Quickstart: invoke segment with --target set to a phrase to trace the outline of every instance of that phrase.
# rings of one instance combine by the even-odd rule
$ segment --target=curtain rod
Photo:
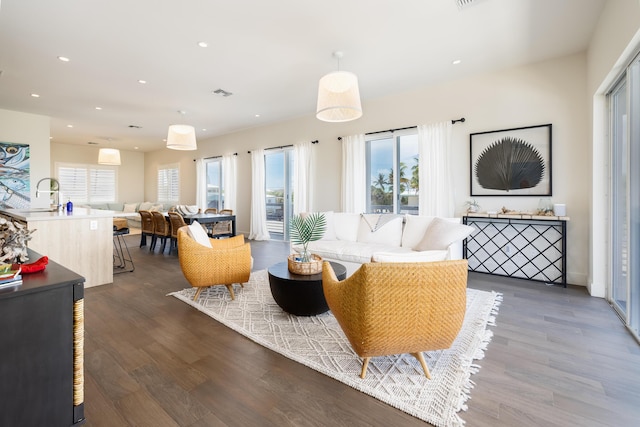
[[[290,145],[278,146],[266,148],[264,149],[265,151],[270,150],[282,149],[283,148],[293,147],[293,144],[288,144]],[[316,144],[320,142],[317,140],[315,140],[310,142],[313,144]],[[247,151],[247,153],[251,154],[251,151]]]
[[[365,133],[365,135],[370,135],[382,133],[393,132],[404,130],[413,129],[417,128],[417,126],[409,126],[411,127],[407,127],[378,131]],[[454,124],[458,122],[464,122],[467,120],[463,117],[459,119],[455,119],[451,120],[451,123]],[[338,137],[338,140],[342,140],[342,137]]]
[[[221,155],[217,155],[219,156],[213,156],[201,158],[204,160],[220,158],[224,157]],[[235,156],[237,156],[238,155],[237,151],[236,153],[231,154]],[[197,159],[193,159],[194,162],[198,160]]]

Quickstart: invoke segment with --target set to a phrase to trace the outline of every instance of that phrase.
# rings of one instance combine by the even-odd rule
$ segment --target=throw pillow
[[[325,232],[320,240],[337,240],[336,233],[334,223],[334,211],[328,211],[324,213],[326,225]]]
[[[161,204],[157,204],[159,205],[154,205],[148,210],[152,211],[161,212],[163,211],[163,205]]]
[[[406,214],[402,237],[401,246],[405,248],[412,249],[416,247],[420,242],[432,220],[436,217],[432,216],[426,216],[412,215]]]
[[[188,232],[191,237],[198,243],[206,247],[211,248],[211,243],[207,234],[202,227],[198,222],[194,220],[188,227]]]
[[[334,213],[333,217],[334,221],[334,229],[337,240],[342,240],[355,242],[357,238],[358,229],[360,221],[360,214],[354,213]]]
[[[392,253],[378,252],[373,254],[371,261],[376,262],[423,262],[443,261],[447,258],[448,251],[444,250],[434,250],[432,251],[404,253]]]
[[[136,212],[137,204],[138,203],[125,203],[123,209],[123,213],[134,213]]]
[[[383,220],[376,220],[375,224],[378,226],[373,232],[370,224],[374,223],[368,214],[366,218],[363,214],[360,222],[357,235],[357,241],[364,243],[376,243],[385,244],[389,246],[399,247],[401,242],[402,235],[403,217],[391,214],[383,214],[384,218]]]
[[[139,210],[150,210],[153,205],[153,203],[149,202],[144,202],[140,204]]]
[[[468,236],[474,229],[473,227],[456,223],[440,218],[434,218],[431,222],[419,244],[412,249],[417,251],[440,250],[446,250],[453,243],[462,240]]]

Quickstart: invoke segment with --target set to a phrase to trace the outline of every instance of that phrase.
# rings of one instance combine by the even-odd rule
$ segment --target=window
[[[77,204],[90,203],[112,203],[117,201],[117,168],[109,166],[90,165],[82,164],[65,164],[61,163],[56,165],[57,177],[60,183],[62,198],[68,199]],[[60,200],[61,204],[65,200]]]
[[[208,159],[205,160],[206,188],[206,204],[207,208],[214,208],[219,211],[223,208],[224,194],[223,169],[221,156],[216,158]]]
[[[399,132],[367,135],[366,142],[367,175],[369,182],[367,189],[367,212],[376,213],[399,213],[418,214],[419,181],[418,156],[418,138],[416,128]]]
[[[157,198],[158,202],[166,203],[167,202],[179,202],[179,164],[175,163],[176,164],[162,165],[158,167],[157,180]]]

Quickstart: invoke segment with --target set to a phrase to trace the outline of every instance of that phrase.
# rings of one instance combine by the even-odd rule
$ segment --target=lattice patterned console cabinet
[[[478,214],[463,216],[463,223],[474,227],[475,231],[466,239],[463,248],[464,257],[467,258],[470,271],[520,278],[550,283],[566,285],[566,225],[569,217],[522,215],[496,215]]]

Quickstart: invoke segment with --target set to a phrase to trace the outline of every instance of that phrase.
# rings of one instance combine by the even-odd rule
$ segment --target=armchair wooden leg
[[[417,352],[419,353],[411,353],[411,355],[415,357],[420,363],[424,371],[427,378],[431,379],[430,373],[422,352]]]
[[[364,357],[363,360],[362,370],[360,376],[363,380],[365,378],[369,362],[370,358],[368,357]]]
[[[229,291],[232,300],[235,300],[235,296],[232,284],[228,284],[226,285],[225,285]]]
[[[201,292],[204,288],[205,287],[198,287],[198,288],[194,296],[193,300],[196,301],[198,298]]]

